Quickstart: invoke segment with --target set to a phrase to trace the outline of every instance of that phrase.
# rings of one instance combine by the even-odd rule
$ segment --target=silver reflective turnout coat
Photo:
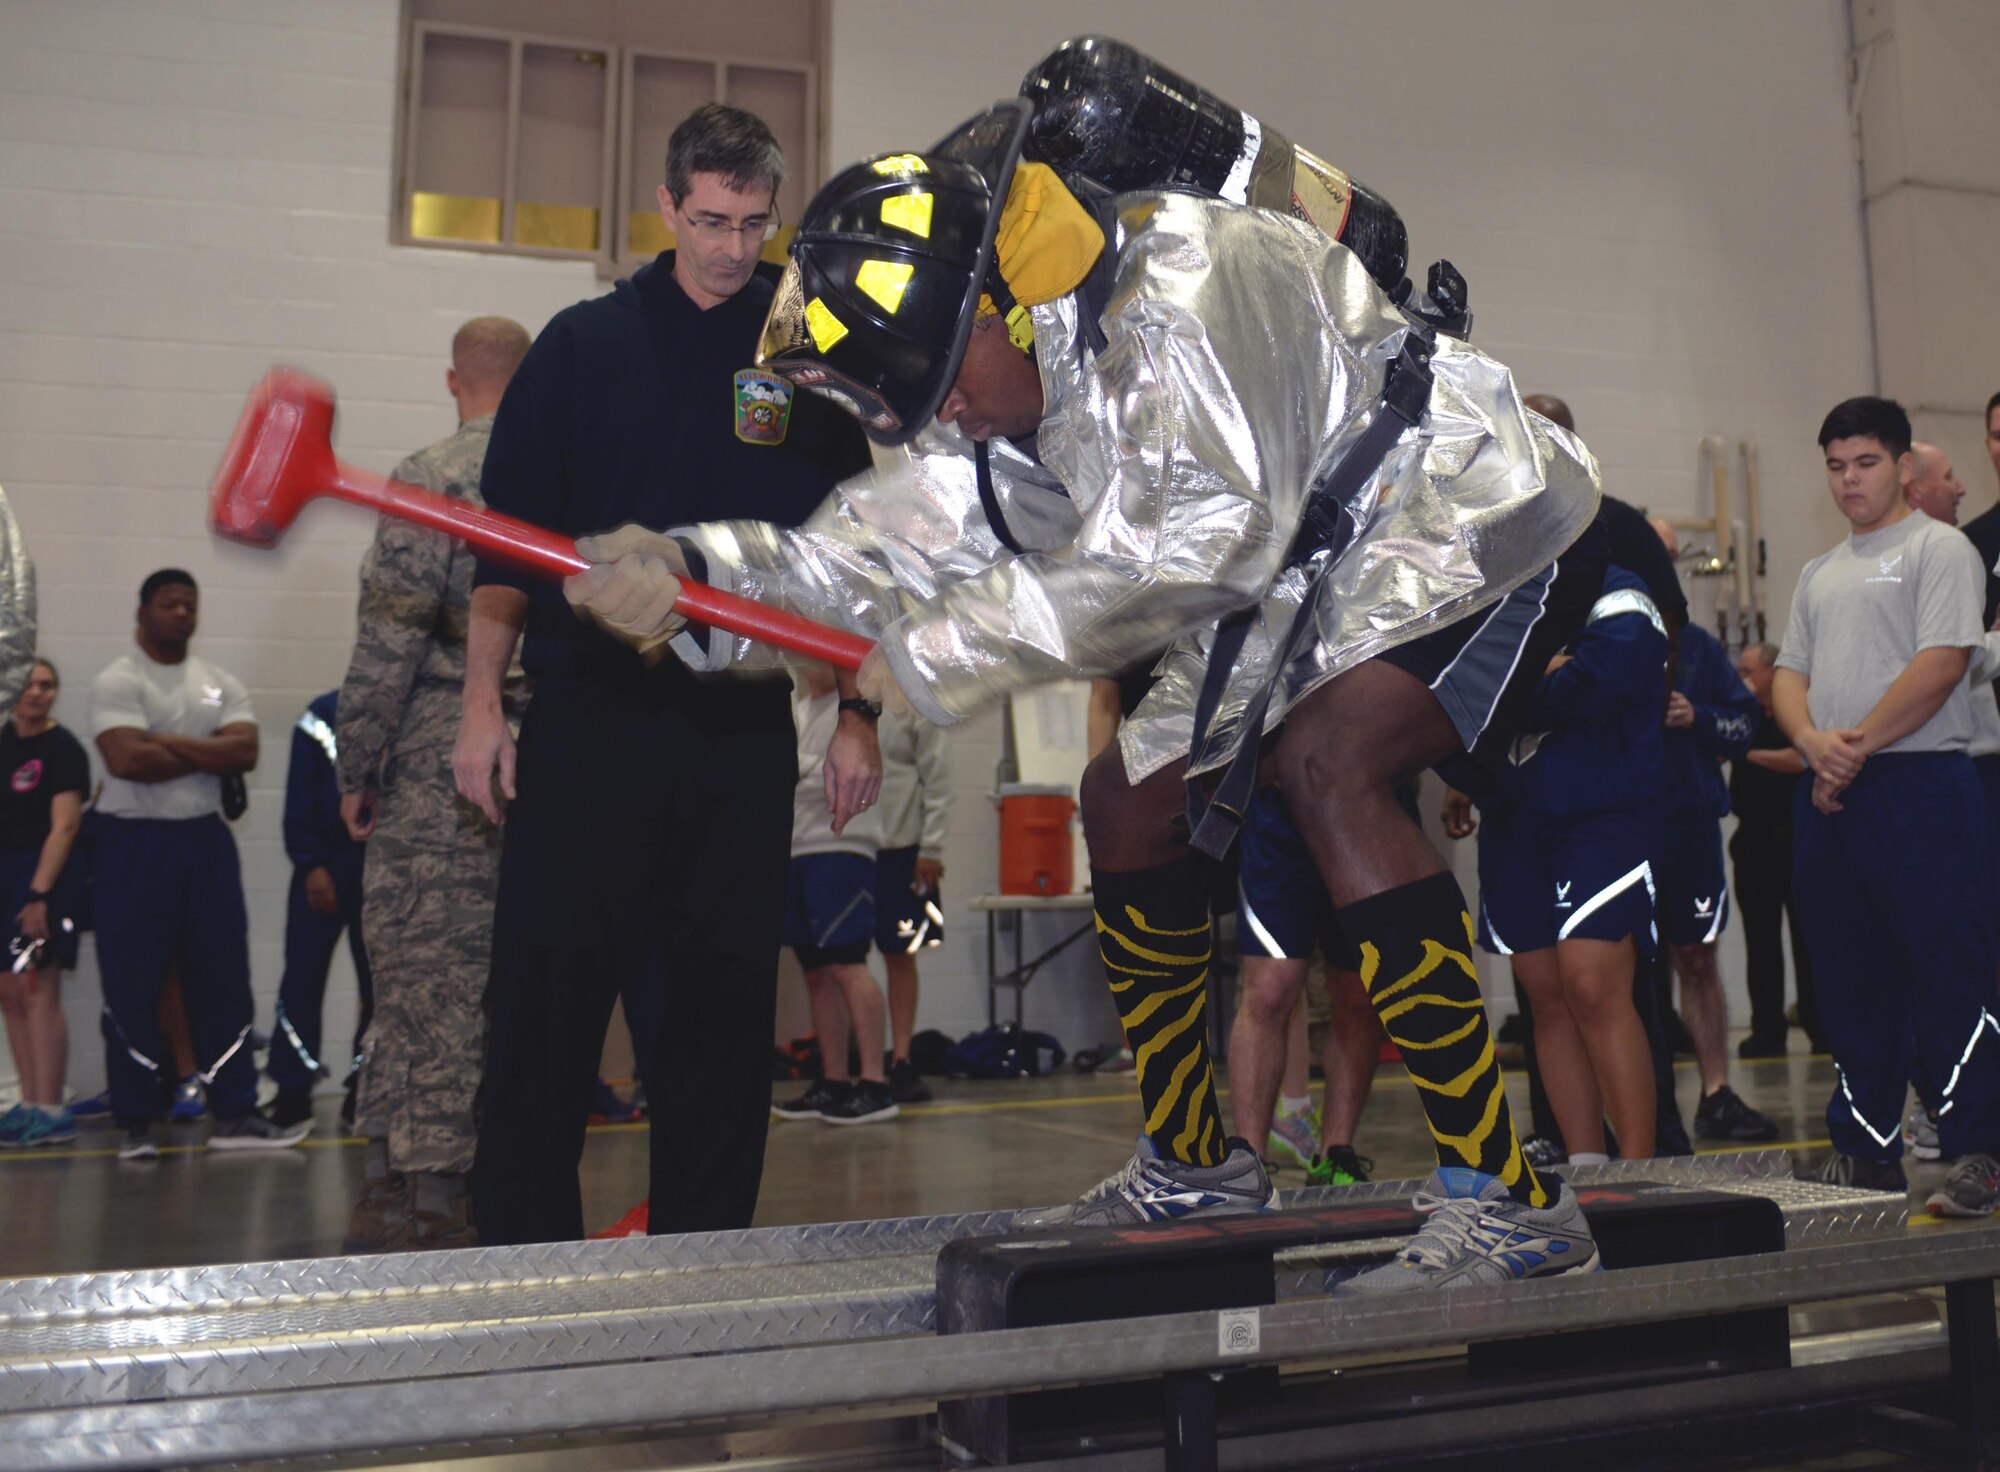
[[[0,719],[10,713],[32,672],[37,643],[37,596],[35,571],[19,527],[4,494],[0,492]]]
[[[1010,692],[1054,680],[1114,673],[1168,646],[1158,683],[1119,736],[1133,782],[1191,752],[1194,708],[1217,618],[1240,607],[1262,607],[1193,770],[1224,763],[1239,741],[1243,710],[1270,670],[1313,568],[1285,564],[1312,482],[1364,432],[1409,325],[1347,249],[1279,214],[1172,192],[1121,199],[1115,283],[1100,321],[1107,345],[1096,355],[1084,343],[1075,295],[1032,309],[1046,406],[1032,458],[996,441],[991,466],[1006,520],[1026,555],[1007,553],[980,508],[970,444],[952,428],[933,426],[892,460],[842,484],[802,528],[738,521],[678,529],[702,548],[714,584],[875,638],[912,706],[945,725]],[[1349,503],[1358,531],[1332,567],[1316,610],[1317,637],[1278,676],[1268,724],[1318,685],[1367,658],[1491,605],[1561,554],[1596,514],[1596,463],[1578,440],[1522,408],[1508,369],[1468,346],[1441,341],[1429,409]],[[693,668],[715,670],[775,658],[746,640],[714,631],[673,646]]]

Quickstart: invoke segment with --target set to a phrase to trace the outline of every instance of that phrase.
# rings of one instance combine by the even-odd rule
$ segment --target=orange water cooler
[[[1024,783],[1001,784],[998,795],[1000,811],[1000,887],[1002,894],[1029,895],[1064,895],[1074,891],[1075,870],[1073,831],[1076,806],[1070,787]]]

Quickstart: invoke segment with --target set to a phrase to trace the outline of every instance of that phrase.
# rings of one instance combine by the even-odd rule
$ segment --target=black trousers
[[[1744,937],[1752,1035],[1761,1040],[1782,1042],[1789,1030],[1786,1015],[1786,962],[1780,928],[1789,928],[1800,1020],[1815,1052],[1827,1051],[1815,1000],[1811,967],[1796,908],[1792,902],[1792,871],[1789,841],[1780,849],[1739,852],[1733,855],[1735,894]]]
[[[322,1054],[322,1010],[326,981],[339,941],[345,933],[356,974],[360,1005],[351,1050],[334,1060],[333,1076],[344,1079],[358,1060],[373,1004],[372,974],[360,926],[364,846],[356,844],[339,852],[328,864],[340,905],[333,915],[313,910],[305,895],[305,870],[295,866],[290,888],[285,936],[285,958],[266,1070],[282,1095],[309,1096],[325,1060]]]
[[[516,799],[505,824],[487,1004],[489,1030],[473,1188],[479,1238],[491,1246],[577,1239],[584,1229],[577,1172],[596,1072],[614,999],[622,997],[651,1110],[651,1230],[664,1233],[747,1228],[757,1199],[768,1127],[779,932],[785,894],[797,756],[787,685],[758,682],[675,696],[578,680],[541,680],[520,735]]]

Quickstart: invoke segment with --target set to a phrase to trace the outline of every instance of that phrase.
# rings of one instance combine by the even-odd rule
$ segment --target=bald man
[[[359,1071],[354,1128],[368,1140],[363,1184],[343,1245],[351,1253],[472,1246],[464,1189],[476,1146],[473,1113],[484,1043],[483,1003],[500,848],[497,831],[478,809],[456,793],[451,760],[459,719],[474,558],[468,548],[439,533],[384,515],[362,567],[357,641],[336,708],[336,767],[343,819],[354,837],[368,839],[363,877],[363,928],[370,941],[376,997]],[[459,418],[455,433],[402,461],[394,477],[480,506],[480,481],[495,412],[532,339],[520,323],[484,315],[465,322],[454,335],[445,384]],[[522,693],[518,667],[507,685],[517,706]]]

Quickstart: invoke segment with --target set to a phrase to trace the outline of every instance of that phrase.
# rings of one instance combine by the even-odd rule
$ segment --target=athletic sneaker
[[[0,1148],[12,1148],[20,1145],[32,1119],[40,1111],[33,1106],[22,1103],[18,1103],[8,1110],[4,1116],[0,1116]]]
[[[1548,1207],[1537,1209],[1517,1202],[1497,1178],[1464,1166],[1436,1168],[1413,1201],[1427,1219],[1422,1229],[1387,1263],[1337,1285],[1335,1296],[1355,1296],[1505,1282],[1600,1269],[1600,1258],[1574,1189],[1558,1180],[1558,1196]]]
[[[108,1089],[86,1098],[75,1100],[68,1106],[72,1117],[80,1121],[92,1120],[109,1116],[111,1112]]]
[[[1305,1109],[1296,1113],[1280,1110],[1274,1114],[1266,1146],[1266,1161],[1274,1167],[1289,1166],[1308,1171],[1315,1158],[1320,1136],[1321,1122],[1317,1108],[1309,1103]]]
[[[288,1128],[303,1122],[309,1125],[313,1118],[313,1105],[310,1090],[289,1093],[279,1093],[270,1107],[270,1120],[281,1128]]]
[[[206,1116],[208,1112],[203,1088],[199,1076],[189,1075],[181,1080],[175,1090],[170,1110],[170,1119],[176,1123],[186,1123],[197,1122]]]
[[[216,1121],[212,1127],[206,1146],[212,1150],[273,1150],[294,1147],[311,1132],[311,1120],[286,1126],[277,1125],[261,1114],[253,1113],[238,1119]]]
[[[820,1111],[821,1121],[834,1125],[861,1125],[886,1122],[897,1117],[901,1110],[888,1083],[864,1080],[851,1084],[832,1102]]]
[[[1330,1146],[1323,1155],[1316,1155],[1310,1163],[1307,1176],[1308,1184],[1315,1186],[1343,1186],[1370,1182],[1373,1163],[1372,1159],[1360,1156],[1349,1146]]]
[[[1228,1139],[1229,1153],[1221,1164],[1209,1167],[1186,1165],[1161,1156],[1148,1136],[1141,1134],[1129,1163],[1071,1203],[1027,1215],[1024,1227],[1111,1226],[1170,1219],[1192,1213],[1239,1214],[1276,1210],[1278,1200],[1260,1159],[1247,1142],[1237,1138]]]
[[[2000,1162],[1990,1155],[1974,1153],[1959,1157],[1942,1186],[1929,1195],[1926,1206],[1934,1217],[1976,1218],[1992,1215],[2000,1203]]]
[[[887,1078],[890,1089],[899,1104],[912,1104],[929,1102],[934,1098],[932,1089],[925,1083],[912,1061],[908,1059],[890,1060],[887,1069]]]
[[[1898,1160],[1873,1160],[1849,1156],[1836,1151],[1829,1156],[1812,1178],[1822,1183],[1882,1192],[1907,1193],[1908,1181]]]
[[[1535,1135],[1521,1142],[1522,1155],[1532,1168],[1538,1171],[1568,1163],[1568,1156],[1562,1145],[1547,1136]]]
[[[154,1139],[151,1124],[132,1127],[124,1132],[117,1154],[120,1161],[154,1160],[159,1157],[160,1151]]]
[[[1747,1105],[1726,1083],[1714,1093],[1702,1097],[1695,1112],[1695,1133],[1703,1138],[1739,1142],[1758,1142],[1776,1139],[1780,1132],[1779,1124],[1767,1115]]]
[[[591,1124],[621,1124],[635,1122],[640,1118],[640,1111],[637,1106],[622,1098],[604,1078],[598,1077],[594,1097],[588,1119]]]
[[[78,1129],[68,1109],[60,1109],[53,1113],[35,1106],[25,1127],[15,1139],[0,1139],[0,1144],[12,1148],[29,1148],[60,1145],[74,1141],[78,1136]]]
[[[1906,1150],[1914,1159],[1932,1161],[1943,1157],[1938,1137],[1936,1117],[1921,1102],[1912,1108],[1903,1124],[1902,1136]]]
[[[1741,1040],[1738,1049],[1738,1056],[1740,1060],[1749,1061],[1786,1057],[1788,1053],[1787,1039],[1782,1036],[1773,1038],[1761,1037],[1753,1033]]]
[[[802,1095],[788,1102],[772,1104],[772,1113],[777,1119],[795,1121],[819,1119],[824,1110],[836,1103],[850,1086],[844,1082],[836,1083],[818,1079]]]

